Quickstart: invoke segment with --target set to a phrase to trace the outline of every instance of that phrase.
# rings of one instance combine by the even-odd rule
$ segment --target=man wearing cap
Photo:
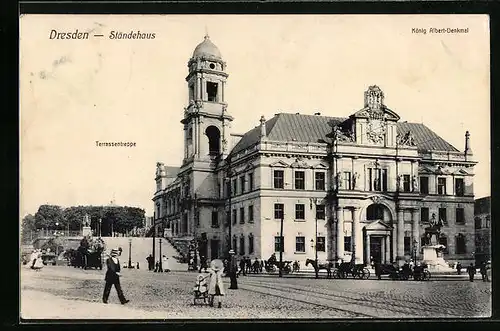
[[[105,282],[106,280],[103,296],[103,302],[107,304],[112,285],[114,285],[118,295],[119,299],[122,304],[125,304],[129,302],[129,300],[125,298],[120,284],[120,263],[117,257],[119,254],[119,250],[115,249],[112,249],[110,255],[111,255],[106,261],[107,267],[107,271],[105,277]]]
[[[238,289],[236,276],[238,268],[237,260],[236,259],[234,250],[231,249],[229,252],[230,257],[229,264],[229,271],[230,281],[231,283],[229,289]]]

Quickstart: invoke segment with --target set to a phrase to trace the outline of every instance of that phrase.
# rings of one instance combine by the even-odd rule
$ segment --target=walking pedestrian
[[[480,269],[480,271],[483,282],[487,282],[488,281],[486,265],[486,262],[483,261],[481,264]]]
[[[164,254],[163,257],[163,265],[162,267],[165,272],[170,272],[169,263],[168,264],[168,259]]]
[[[205,256],[201,256],[200,259],[200,267],[199,271],[201,274],[202,270],[207,270],[207,260]]]
[[[457,274],[460,275],[461,275],[461,272],[462,266],[460,262],[458,262],[456,266]]]
[[[229,260],[229,267],[228,265],[230,280],[230,285],[229,289],[238,289],[236,275],[238,267],[236,258],[234,250],[231,249],[229,252],[230,257]]]
[[[209,269],[207,270],[210,274],[210,280],[208,293],[210,296],[209,302],[210,306],[214,306],[214,298],[217,297],[218,301],[218,308],[221,308],[222,304],[221,299],[225,295],[225,291],[223,282],[222,277],[223,261],[217,259],[212,261]]]
[[[151,254],[146,258],[148,265],[148,269],[149,271],[153,271],[154,269],[154,259],[152,255]]]
[[[111,255],[106,261],[107,267],[107,271],[105,277],[105,286],[103,296],[103,301],[106,305],[108,302],[109,296],[112,286],[114,285],[118,295],[121,304],[125,304],[129,302],[129,300],[125,298],[121,287],[120,280],[121,275],[120,272],[120,263],[117,257],[119,253],[119,251],[115,249],[112,249],[110,255]]]
[[[244,257],[240,260],[239,265],[240,269],[238,273],[238,277],[242,272],[244,274],[242,275],[246,275],[245,266],[246,268],[246,262]]]
[[[473,282],[474,280],[474,276],[476,273],[476,269],[472,262],[467,268],[467,274],[468,272],[470,282]]]

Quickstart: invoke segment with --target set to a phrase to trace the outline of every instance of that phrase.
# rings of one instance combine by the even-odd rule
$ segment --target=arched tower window
[[[209,155],[215,156],[220,154],[220,132],[218,128],[214,126],[210,126],[206,129],[205,134],[207,135],[209,142]]]
[[[367,207],[366,216],[367,220],[383,220],[384,218],[384,206],[381,204],[373,204]]]

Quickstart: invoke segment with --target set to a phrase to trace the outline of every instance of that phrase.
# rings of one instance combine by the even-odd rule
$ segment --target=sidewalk
[[[134,309],[118,303],[110,303],[106,304],[96,301],[71,300],[61,298],[45,292],[29,290],[21,290],[21,318],[24,319],[162,319],[166,318],[166,313],[159,311],[149,311]]]

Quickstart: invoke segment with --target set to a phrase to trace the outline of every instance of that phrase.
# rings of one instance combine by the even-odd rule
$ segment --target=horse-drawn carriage
[[[292,261],[285,261],[281,262],[272,260],[269,260],[264,262],[264,268],[266,272],[271,273],[277,272],[280,269],[280,265],[282,267],[282,271],[284,274],[288,274],[292,272],[292,268],[291,265]]]
[[[332,278],[345,279],[349,277],[360,279],[368,279],[370,276],[370,269],[366,268],[364,264],[356,264],[352,262],[341,262],[333,271]]]
[[[388,275],[390,279],[395,280],[408,280],[412,277],[414,280],[423,281],[431,279],[431,274],[428,269],[427,265],[423,264],[414,266],[413,270],[409,264],[404,264],[400,269],[392,264],[375,264],[375,274],[380,281],[382,275]]]
[[[102,254],[105,249],[105,243],[101,238],[95,239],[88,237],[84,237],[80,243],[80,245],[77,250],[72,249],[68,250],[65,254],[69,261],[69,265],[78,268],[89,269],[93,268],[97,269],[102,270],[103,267]]]

